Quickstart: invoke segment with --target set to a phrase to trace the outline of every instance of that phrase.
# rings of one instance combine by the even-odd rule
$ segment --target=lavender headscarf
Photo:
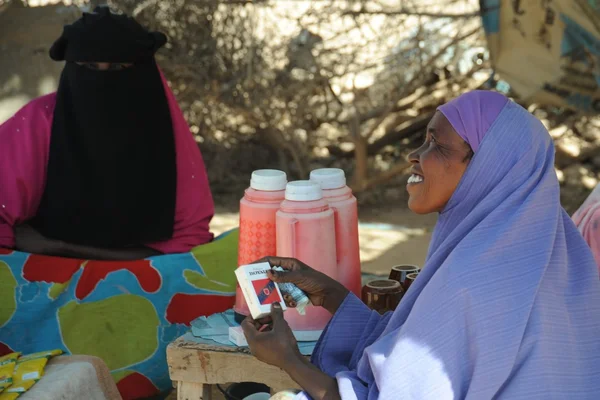
[[[337,380],[342,399],[474,399],[561,399],[598,400],[600,390],[600,279],[589,248],[560,204],[559,184],[554,169],[554,145],[546,129],[537,119],[517,104],[507,100],[494,121],[486,117],[502,104],[497,95],[476,92],[462,97],[443,108],[460,134],[468,140],[476,153],[453,196],[440,216],[434,231],[425,265],[394,313],[381,316],[371,310],[350,294],[327,327],[313,355],[313,363]]]
[[[470,145],[473,152],[477,152],[484,136],[510,99],[499,93],[488,91],[473,91],[462,95],[455,99],[437,108],[448,120],[460,136]]]

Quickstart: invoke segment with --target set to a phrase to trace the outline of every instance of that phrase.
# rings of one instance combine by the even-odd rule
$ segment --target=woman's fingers
[[[291,271],[298,269],[299,269],[300,263],[295,259],[290,258],[274,257],[267,257],[266,260],[271,266],[272,267],[280,266],[282,268],[286,270]]]
[[[255,337],[258,332],[257,328],[255,326],[255,322],[257,322],[250,318],[247,318],[242,321],[241,326],[245,336],[248,340],[252,340]]]
[[[267,273],[268,277],[275,282],[280,283],[296,283],[302,279],[302,271],[285,271],[287,272],[269,270]]]
[[[292,297],[291,296],[286,294],[286,295],[283,296],[283,299],[287,307],[295,307],[295,305],[293,306],[290,304],[295,304]]]
[[[293,297],[287,294],[283,296],[285,302],[288,307],[294,308],[296,307],[296,303],[293,299]]]
[[[259,327],[263,325],[272,323],[272,318],[269,316],[262,318],[257,321],[255,321],[255,325],[259,326]]]
[[[281,305],[278,303],[273,303],[271,306],[271,317],[273,321],[273,326],[277,327],[277,325],[281,324],[282,321],[286,321],[284,320],[283,311]]]

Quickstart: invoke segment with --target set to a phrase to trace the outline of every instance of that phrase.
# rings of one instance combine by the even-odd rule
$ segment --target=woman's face
[[[408,181],[407,188],[409,195],[408,207],[417,214],[425,214],[435,212],[441,212],[453,194],[463,175],[473,154],[469,146],[456,132],[444,115],[437,111],[427,127],[425,144],[408,155],[408,159],[413,165],[411,169],[412,174]]]

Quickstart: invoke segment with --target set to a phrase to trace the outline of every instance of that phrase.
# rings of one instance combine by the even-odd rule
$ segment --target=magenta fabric
[[[0,248],[14,248],[15,242],[13,230],[14,226],[27,221],[35,215],[44,191],[49,150],[53,113],[56,102],[56,92],[31,101],[0,127]],[[213,235],[209,229],[209,224],[214,214],[214,205],[201,152],[164,77],[161,73],[172,117],[177,163],[177,190],[176,207],[173,237],[169,240],[145,245],[166,254],[187,252],[194,247],[212,241]],[[155,190],[162,190],[158,187],[149,189],[149,196]]]
[[[448,120],[457,132],[470,146],[474,153],[478,151],[479,146],[482,141],[484,136],[509,100],[503,95],[497,92],[477,90],[466,93],[451,101],[437,108]]]
[[[596,187],[578,210],[574,213],[572,218],[578,229],[591,249],[600,272],[600,185],[597,185]]]

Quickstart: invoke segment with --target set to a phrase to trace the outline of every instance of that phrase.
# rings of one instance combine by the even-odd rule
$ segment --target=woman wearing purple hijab
[[[475,90],[439,108],[428,126],[425,143],[408,156],[413,165],[407,187],[410,209],[418,214],[440,213],[423,270],[411,286],[395,312],[382,315],[370,310],[337,282],[294,259],[269,258],[271,265],[280,265],[288,271],[271,273],[274,282],[292,282],[306,292],[314,305],[323,306],[334,316],[322,335],[309,364],[299,354],[293,334],[283,318],[281,308],[274,305],[271,331],[258,331],[259,323],[248,319],[242,324],[251,350],[260,360],[284,369],[304,390],[297,399],[600,399],[600,282],[591,252],[559,202],[559,186],[554,169],[554,145],[545,127],[523,108],[497,93]]]

